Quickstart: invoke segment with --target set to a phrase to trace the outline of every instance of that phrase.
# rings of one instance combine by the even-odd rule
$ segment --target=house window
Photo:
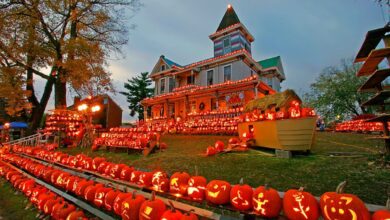
[[[166,68],[165,64],[162,64],[161,67],[161,71],[164,71]]]
[[[165,78],[161,78],[163,79],[160,79],[160,94],[166,93],[165,92]]]
[[[231,80],[231,76],[232,72],[231,67],[232,69],[231,65],[226,65],[228,66],[224,66],[223,71],[224,69],[224,82],[229,81]]]
[[[230,39],[228,36],[227,38],[223,40],[224,54],[230,53],[231,51],[231,44]]]
[[[175,82],[174,78],[170,77],[169,80],[169,92],[172,92],[175,86]]]
[[[187,85],[193,85],[195,83],[195,79],[194,75],[191,75],[187,77]]]
[[[213,85],[213,80],[214,70],[208,70],[207,73],[207,86]]]
[[[267,85],[272,88],[273,86],[272,87],[273,82],[272,84],[272,78],[268,78],[267,76],[266,81]]]

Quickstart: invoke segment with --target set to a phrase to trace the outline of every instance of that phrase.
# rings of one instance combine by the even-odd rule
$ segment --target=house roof
[[[239,23],[241,23],[236,13],[231,5],[229,5],[218,27],[216,32],[217,32],[230,26]]]
[[[266,59],[259,61],[258,62],[264,69],[272,67],[276,67],[280,61],[281,60],[280,56],[275,56],[277,57],[274,57]]]
[[[164,61],[169,67],[170,68],[173,66],[181,67],[183,66],[167,58],[163,55],[161,57]]]

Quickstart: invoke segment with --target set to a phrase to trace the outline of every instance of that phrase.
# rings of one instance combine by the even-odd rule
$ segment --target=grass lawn
[[[11,184],[4,179],[0,179],[0,219],[5,220],[19,219],[22,220],[31,220],[36,219],[37,211],[29,209],[30,210],[25,210],[27,197],[20,193],[16,195],[13,188]]]
[[[297,156],[292,159],[281,159],[264,155],[264,150],[251,150],[247,152],[223,154],[208,158],[203,155],[207,146],[214,144],[216,140],[222,140],[226,143],[230,136],[195,136],[167,135],[162,138],[168,145],[168,149],[164,152],[153,154],[147,157],[135,153],[128,155],[123,152],[109,152],[102,150],[93,153],[88,149],[70,149],[62,150],[71,154],[77,154],[82,152],[90,156],[103,156],[114,162],[132,165],[138,168],[150,170],[161,168],[170,173],[177,171],[186,171],[191,174],[195,174],[195,166],[198,167],[199,174],[205,176],[208,180],[217,179],[223,179],[235,184],[242,176],[247,183],[254,187],[267,183],[278,190],[283,191],[301,186],[305,186],[307,190],[318,196],[327,191],[333,191],[342,180],[349,180],[346,192],[358,195],[364,202],[369,203],[384,205],[387,199],[386,190],[390,185],[390,169],[373,165],[369,162],[375,157],[382,146],[381,141],[365,140],[366,135],[360,134],[334,133],[318,133],[316,145],[309,156]],[[330,152],[355,152],[352,156],[346,157],[330,156]]]

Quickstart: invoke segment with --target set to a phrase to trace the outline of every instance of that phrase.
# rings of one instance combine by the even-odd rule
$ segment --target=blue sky
[[[253,57],[258,60],[277,55],[281,55],[287,79],[282,84],[282,89],[291,88],[299,92],[305,91],[324,67],[338,64],[341,59],[355,56],[368,30],[384,26],[385,22],[383,16],[387,17],[390,13],[387,7],[381,14],[381,8],[372,0],[229,0],[164,0],[143,0],[144,5],[128,23],[138,26],[129,33],[129,44],[123,48],[124,59],[110,61],[110,66],[117,91],[122,91],[125,80],[145,70],[150,72],[161,54],[183,65],[214,56],[212,43],[208,36],[215,32],[226,10],[228,3],[232,4],[241,21],[245,25],[255,38],[252,48]],[[114,98],[123,110],[123,121],[131,120],[124,95],[117,94]]]

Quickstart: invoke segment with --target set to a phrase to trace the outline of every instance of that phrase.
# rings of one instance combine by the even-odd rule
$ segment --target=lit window
[[[213,80],[214,70],[208,70],[207,73],[207,86],[212,85],[213,85]]]
[[[160,81],[160,94],[164,93],[165,91],[165,78],[162,78]]]
[[[232,80],[231,79],[231,75],[232,71],[231,69],[231,65],[227,65],[229,66],[224,66],[223,71],[224,69],[224,82]]]

